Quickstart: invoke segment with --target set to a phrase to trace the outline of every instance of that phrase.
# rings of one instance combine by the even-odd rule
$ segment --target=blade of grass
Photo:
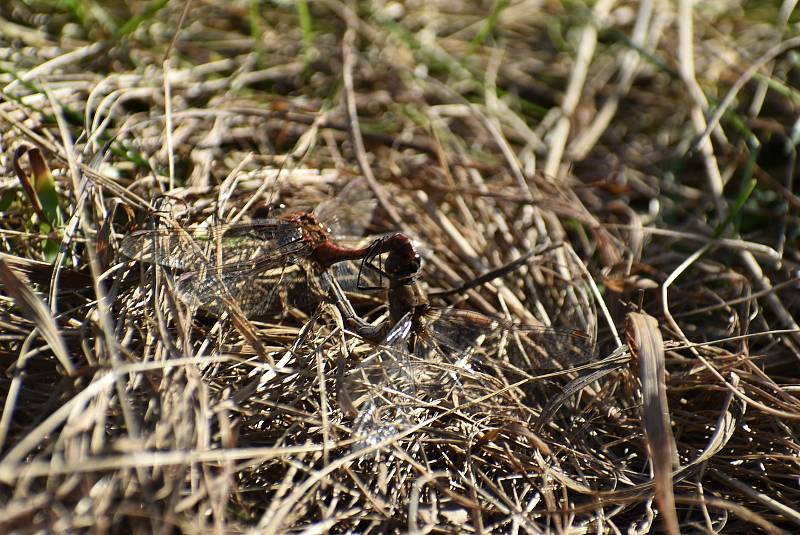
[[[719,238],[725,230],[734,220],[738,218],[741,211],[753,192],[757,184],[757,180],[753,177],[753,173],[756,161],[760,148],[758,145],[754,145],[751,150],[743,172],[743,186],[733,206],[726,217],[715,229],[713,233],[713,238]]]
[[[63,225],[63,212],[59,204],[58,198],[53,177],[49,167],[40,150],[34,147],[28,153],[31,169],[34,179],[34,185],[43,210],[51,227],[55,228]]]
[[[4,259],[0,258],[0,282],[3,286],[4,291],[13,298],[15,303],[22,313],[32,321],[53,352],[55,356],[63,367],[66,374],[70,376],[75,375],[76,369],[69,356],[69,352],[62,337],[58,326],[49,309],[44,303],[30,288],[8,265]]]
[[[168,0],[153,0],[141,13],[134,16],[120,26],[116,32],[114,32],[112,39],[115,40],[119,40],[136,30],[140,25],[153,17],[154,15],[168,4]]]
[[[611,40],[635,51],[646,61],[655,67],[660,71],[668,75],[671,79],[676,80],[680,78],[679,74],[658,56],[636,44],[628,35],[616,29],[608,29],[601,32],[600,39],[606,41]]]
[[[254,42],[254,47],[253,52],[256,59],[256,65],[260,68],[264,68],[264,44],[261,38],[263,31],[262,19],[259,7],[260,7],[260,0],[250,0],[248,11],[248,20],[250,28],[250,34]]]
[[[472,56],[491,34],[498,23],[500,15],[504,9],[508,6],[509,2],[508,0],[498,0],[493,7],[489,15],[477,33],[471,41],[467,52],[467,56]]]
[[[17,148],[13,157],[13,165],[21,186],[29,201],[35,213],[44,221],[49,221],[48,216],[45,212],[35,187],[30,178],[25,172],[20,164],[20,158],[28,151],[28,147],[23,145]]]
[[[673,469],[679,464],[674,439],[670,425],[670,416],[666,390],[666,372],[663,340],[656,318],[644,313],[629,313],[626,322],[626,331],[627,343],[639,364],[639,373],[642,390],[642,424],[652,467],[656,499],[666,532],[675,535],[680,533],[679,524],[675,508],[672,475]]]
[[[305,58],[307,63],[313,58],[313,33],[314,33],[312,20],[308,4],[305,0],[297,0],[296,4],[296,8],[300,25],[302,32],[302,38]]]

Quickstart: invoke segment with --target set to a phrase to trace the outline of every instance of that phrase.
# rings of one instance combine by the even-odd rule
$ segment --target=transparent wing
[[[424,314],[417,329],[420,340],[415,349],[420,358],[429,363],[438,362],[441,371],[434,382],[443,393],[438,399],[482,400],[474,406],[470,403],[465,403],[465,410],[487,411],[486,404],[500,403],[499,410],[513,410],[515,403],[522,400],[515,392],[523,394],[527,407],[535,406],[539,400],[551,398],[560,386],[548,381],[533,380],[547,371],[564,370],[592,361],[595,353],[594,343],[591,337],[581,331],[516,324],[470,311],[447,309],[432,309]],[[505,388],[512,385],[520,385],[511,391]],[[435,399],[432,394],[425,397]]]
[[[256,269],[252,276],[241,276],[223,277],[223,281],[231,294],[247,315],[257,316],[282,313],[290,307],[311,311],[326,295],[330,295],[330,289],[326,278],[319,277],[318,269],[311,262],[303,262],[269,270]],[[367,299],[367,293],[359,287],[358,273],[360,265],[360,261],[343,261],[328,268],[333,274],[348,297],[359,296]],[[197,289],[196,277],[187,275],[187,284],[180,284],[179,289],[183,294],[183,300],[215,312],[224,310],[215,298],[218,297],[212,287]],[[376,284],[377,279],[373,272],[368,270],[370,275],[362,278],[361,284]]]
[[[266,269],[261,266],[254,266],[250,274],[237,272],[225,272],[220,275],[211,274],[205,275],[201,272],[193,271],[178,278],[178,290],[183,301],[210,312],[219,313],[225,310],[222,289],[223,285],[229,296],[237,302],[246,315],[254,316],[273,315],[282,313],[293,306],[310,312],[330,291],[327,279],[318,277],[318,271],[311,263],[302,261],[295,264],[285,264],[281,267]],[[333,265],[330,269],[349,299],[355,296],[366,298],[366,293],[359,288],[358,277],[360,261],[344,261]],[[362,278],[362,283],[376,283],[377,279]]]
[[[335,198],[322,202],[315,208],[314,213],[321,222],[330,228],[334,235],[358,237],[363,235],[372,218],[377,202],[365,180],[361,179],[352,179]]]
[[[379,273],[367,266],[363,266],[361,261],[344,261],[333,265],[330,269],[339,282],[344,291],[351,294],[364,293],[364,289],[388,288],[389,281],[387,277],[381,277]]]
[[[430,309],[422,317],[415,319],[408,315],[395,325],[375,352],[347,377],[345,389],[354,406],[361,406],[354,425],[354,432],[362,446],[372,445],[395,435],[418,419],[419,397],[425,398],[427,407],[451,403],[452,392],[461,392],[455,399],[465,400],[488,393],[489,381],[497,372],[508,381],[517,381],[538,371],[564,369],[588,362],[594,358],[594,344],[590,336],[580,331],[515,324],[475,312],[449,309]],[[495,370],[480,382],[473,366]]]
[[[302,307],[319,301],[319,296],[311,292],[307,279],[308,275],[306,268],[296,264],[287,264],[270,269],[257,266],[249,276],[240,272],[227,273],[194,271],[183,274],[177,279],[177,289],[182,301],[213,313],[221,313],[229,309],[224,303],[229,299],[235,301],[245,315],[258,316],[283,313],[289,306]]]
[[[260,263],[268,266],[272,260],[261,261],[262,257],[284,256],[302,254],[303,232],[293,222],[276,219],[265,219],[238,224],[227,224],[185,229],[181,228],[165,228],[137,231],[125,237],[120,244],[120,251],[129,258],[181,270],[198,270],[213,266],[228,270],[246,271],[247,267]]]
[[[349,407],[357,408],[359,412],[354,422],[354,434],[361,447],[370,446],[397,434],[402,427],[409,424],[411,412],[415,406],[416,390],[415,372],[411,362],[413,356],[407,351],[412,324],[410,316],[406,316],[393,327],[376,350],[345,378],[343,389]]]
[[[225,299],[235,300],[245,314],[258,315],[279,310],[277,298],[287,294],[290,287],[303,284],[305,272],[297,266],[293,265],[301,261],[308,252],[305,242],[296,242],[263,253],[251,260],[230,261],[218,266],[210,263],[202,268],[185,273],[177,279],[177,288],[183,302],[211,311],[225,310],[223,304]]]
[[[491,364],[505,363],[525,373],[540,371],[565,369],[589,362],[594,358],[595,350],[593,339],[582,331],[525,325],[519,325],[471,311],[451,309],[431,309],[425,313],[421,321],[421,327],[427,342],[450,363],[463,359]]]

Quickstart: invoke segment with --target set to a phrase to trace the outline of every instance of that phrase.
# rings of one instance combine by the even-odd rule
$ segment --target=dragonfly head
[[[412,257],[390,253],[387,257],[385,264],[385,270],[390,280],[392,286],[394,286],[412,283],[418,275],[421,269],[421,259],[420,255],[415,253]]]
[[[398,233],[388,238],[387,243],[388,254],[385,265],[385,270],[390,280],[390,286],[396,286],[413,283],[420,272],[422,263],[420,255],[418,254],[410,237],[402,233]]]
[[[422,261],[420,255],[416,253],[413,243],[408,236],[399,233],[394,235],[380,238],[374,241],[369,247],[362,261],[362,266],[359,272],[359,282],[364,267],[368,267],[380,276],[388,279],[390,288],[394,288],[415,283],[421,269]],[[382,281],[372,289],[385,288]],[[382,254],[387,254],[385,261],[381,262]],[[359,288],[368,288],[363,287],[359,284]]]

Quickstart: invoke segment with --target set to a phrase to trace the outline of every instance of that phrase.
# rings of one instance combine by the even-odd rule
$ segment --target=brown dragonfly
[[[501,375],[505,384],[523,383],[541,372],[565,370],[594,360],[595,345],[592,337],[583,331],[517,324],[472,311],[430,306],[417,281],[420,264],[412,245],[410,249],[390,251],[380,272],[389,279],[389,319],[391,327],[375,350],[355,369],[348,375],[340,392],[345,410],[357,413],[354,424],[354,432],[361,445],[371,445],[395,435],[403,426],[411,424],[414,408],[425,404],[424,398],[433,398],[432,390],[442,391],[448,386],[460,388],[460,372],[486,372],[493,376]],[[462,391],[461,400],[471,397]]]
[[[372,287],[362,262],[356,262],[368,257],[374,259],[379,255],[395,250],[394,256],[407,257],[407,238],[397,235],[382,237],[363,247],[349,247],[336,244],[333,237],[338,234],[350,238],[361,234],[371,218],[375,203],[362,181],[353,181],[336,198],[322,203],[312,212],[288,212],[272,218],[256,219],[245,223],[221,224],[191,228],[171,227],[136,231],[125,237],[120,244],[120,251],[130,258],[182,271],[176,282],[177,292],[184,302],[211,312],[223,312],[233,303],[247,316],[258,316],[282,310],[289,301],[294,304],[317,300],[328,292],[326,280],[317,276],[335,265],[346,264],[336,273],[347,289]]]

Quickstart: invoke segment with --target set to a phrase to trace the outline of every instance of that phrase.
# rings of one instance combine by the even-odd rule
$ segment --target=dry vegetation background
[[[0,532],[69,532],[502,532],[606,533],[617,532],[797,532],[800,527],[798,270],[800,266],[796,150],[800,135],[800,21],[793,1],[535,1],[279,2],[6,0],[0,4],[0,375]],[[309,208],[334,195],[353,178],[364,176],[379,202],[366,234],[404,231],[413,237],[425,261],[420,281],[429,292],[450,289],[534,251],[546,251],[493,280],[435,303],[504,316],[514,321],[585,329],[597,337],[598,357],[635,355],[601,369],[509,387],[498,378],[463,377],[475,396],[462,405],[450,391],[419,409],[419,426],[376,447],[359,450],[352,437],[353,418],[338,401],[343,376],[370,351],[370,344],[342,330],[337,311],[326,303],[285,317],[248,318],[244,327],[201,310],[189,316],[170,285],[172,273],[118,255],[120,237],[152,220],[159,196],[169,194],[175,219],[185,225],[230,218],[253,200]],[[379,322],[386,298],[378,292],[353,302],[360,314]],[[537,426],[539,414],[569,384],[570,392],[546,426]],[[268,366],[241,334],[250,328],[279,367]]]

